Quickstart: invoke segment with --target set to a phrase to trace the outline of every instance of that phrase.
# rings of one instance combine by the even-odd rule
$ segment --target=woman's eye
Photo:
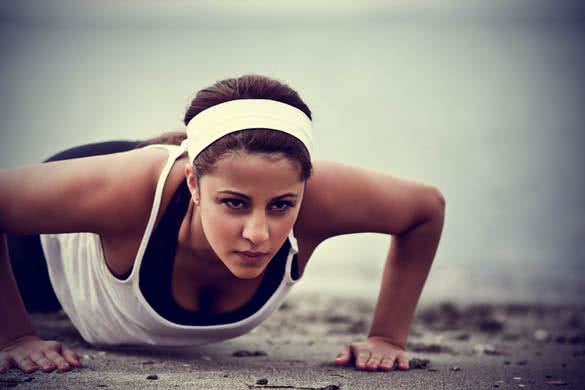
[[[236,199],[225,199],[223,202],[229,207],[233,209],[240,209],[244,208],[245,205],[243,201]]]
[[[292,207],[295,205],[291,202],[287,201],[279,201],[274,203],[273,203],[271,207],[271,210],[276,211],[284,211],[291,207]]]

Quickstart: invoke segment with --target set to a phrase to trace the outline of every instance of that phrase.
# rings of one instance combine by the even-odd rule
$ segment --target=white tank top
[[[292,230],[289,234],[290,249],[286,261],[285,271],[281,282],[271,297],[254,313],[248,317],[233,323],[201,326],[182,325],[171,322],[159,315],[149,304],[144,297],[139,287],[140,268],[146,248],[150,239],[159,209],[165,182],[176,159],[186,150],[185,146],[165,145],[152,145],[149,147],[163,147],[169,151],[170,156],[160,175],[150,216],[130,276],[124,280],[117,279],[107,267],[99,234],[88,233],[42,234],[41,241],[48,267],[50,279],[56,295],[64,310],[80,333],[84,340],[94,345],[137,345],[188,346],[199,345],[226,340],[245,334],[261,323],[282,304],[291,288],[296,282],[290,274],[294,255],[298,252],[297,243]]]

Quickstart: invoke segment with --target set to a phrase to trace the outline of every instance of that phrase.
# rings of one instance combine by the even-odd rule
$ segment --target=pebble
[[[452,353],[453,351],[451,348],[437,344],[433,344],[413,343],[415,344],[410,344],[408,349],[414,352],[427,353]]]
[[[181,366],[188,368],[192,367],[191,366],[190,364],[184,364]]]
[[[475,352],[480,354],[495,355],[499,354],[494,345],[488,344],[476,344],[473,349],[474,351]]]
[[[548,332],[546,330],[542,329],[537,329],[534,333],[534,339],[537,341],[542,342],[546,342],[550,340],[550,336]]]
[[[518,360],[517,365],[523,366],[527,365],[528,362],[526,361],[519,361]]]
[[[154,363],[154,361],[145,361],[141,363],[144,365],[153,365]]]
[[[430,360],[426,359],[419,359],[415,358],[409,360],[409,368],[412,369],[427,369],[430,363]]]
[[[106,352],[104,351],[99,351],[98,353],[97,351],[97,356],[103,357],[106,356]]]
[[[453,337],[454,340],[464,341],[468,341],[470,339],[470,335],[467,333],[462,333]]]
[[[568,385],[568,383],[562,380],[553,380],[551,381],[547,381],[546,383],[551,385],[560,386],[564,386]]]
[[[266,356],[267,354],[266,352],[262,351],[256,351],[252,352],[245,350],[241,350],[233,353],[232,356],[237,357],[243,357],[262,356]]]
[[[494,333],[499,332],[503,329],[504,325],[504,323],[503,322],[493,318],[486,318],[479,321],[479,327],[480,331],[491,333]]]
[[[208,361],[212,361],[213,359],[209,356],[203,355],[199,358],[202,360]]]
[[[83,354],[85,355],[82,355],[82,358],[86,360],[90,360],[91,358],[91,356],[87,354]]]
[[[526,386],[523,384],[517,384],[519,385],[517,386],[522,388]]]
[[[455,372],[460,371],[461,371],[461,368],[457,366],[454,366],[450,368],[450,370]]]
[[[518,381],[522,380],[522,377],[513,377],[513,380]]]
[[[152,380],[157,380],[160,378],[156,375],[150,375],[145,379]]]
[[[263,379],[258,379],[256,382],[257,385],[266,385],[268,384],[268,380],[265,378],[261,378]]]

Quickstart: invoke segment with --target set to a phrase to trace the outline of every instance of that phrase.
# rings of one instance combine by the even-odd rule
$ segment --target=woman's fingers
[[[379,368],[385,371],[389,371],[393,370],[394,366],[394,361],[395,361],[394,357],[389,356],[385,356],[387,357],[384,357],[380,364]]]
[[[365,368],[370,371],[377,371],[380,364],[382,360],[382,355],[376,353],[372,353],[367,361],[366,366]]]
[[[6,353],[0,353],[0,373],[4,373],[8,371],[12,365],[11,362],[11,360]]]
[[[36,352],[31,355],[30,360],[43,370],[45,372],[50,372],[54,371],[57,367],[57,365],[52,361],[48,359],[45,355],[40,352]]]
[[[398,368],[401,370],[408,370],[409,368],[409,362],[407,357],[406,354],[402,353],[400,354],[399,354],[397,358],[398,362]]]
[[[371,355],[372,354],[368,351],[366,350],[362,350],[357,353],[356,362],[355,364],[357,369],[362,369],[362,370],[366,368],[366,365]]]
[[[81,367],[81,363],[77,354],[73,351],[63,344],[62,347],[62,354],[66,361],[70,364],[75,367]]]
[[[348,344],[343,351],[337,357],[335,361],[335,364],[340,365],[344,365],[349,363],[351,359],[351,348]]]
[[[67,371],[71,369],[71,367],[63,357],[58,353],[54,351],[49,351],[44,354],[52,361],[53,361],[59,371]]]
[[[18,368],[19,368],[27,373],[30,373],[35,371],[39,369],[39,365],[38,367],[30,358],[25,357],[18,360],[16,360],[16,364]]]

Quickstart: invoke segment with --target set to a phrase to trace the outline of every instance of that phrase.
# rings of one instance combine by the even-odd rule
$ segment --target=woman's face
[[[287,238],[298,215],[304,191],[304,182],[300,178],[300,165],[282,156],[265,154],[249,154],[242,152],[219,159],[212,173],[201,176],[198,189],[193,175],[188,181],[194,199],[200,201],[197,214],[200,218],[202,231],[208,244],[216,255],[232,274],[239,278],[246,279],[256,278],[261,274]]]

